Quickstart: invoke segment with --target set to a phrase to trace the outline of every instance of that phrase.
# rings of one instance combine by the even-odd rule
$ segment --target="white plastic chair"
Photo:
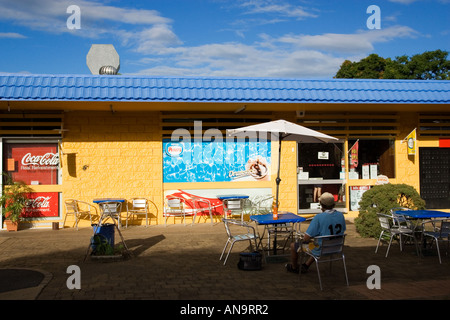
[[[75,219],[76,228],[78,231],[78,222],[84,215],[88,215],[91,223],[92,225],[92,218],[91,205],[88,203],[81,201],[73,199],[66,199],[65,202],[66,213],[63,224],[63,229],[68,215],[73,215]],[[80,205],[84,207],[84,209],[81,208]]]
[[[229,255],[235,243],[241,241],[249,241],[252,252],[253,250],[252,240],[254,242],[256,250],[258,247],[258,240],[259,238],[256,233],[255,228],[247,224],[246,222],[229,219],[223,219],[224,224],[228,238],[224,247],[221,255],[219,261],[223,258],[226,248],[230,245],[229,249],[225,258],[223,265],[225,265],[227,261]],[[247,232],[242,234],[243,233],[238,234],[234,233],[235,229],[232,230],[232,226],[242,227],[236,229],[242,229]]]
[[[322,285],[319,267],[319,263],[328,262],[330,263],[330,271],[331,269],[331,262],[333,261],[342,260],[344,269],[345,278],[347,286],[349,285],[348,278],[345,261],[345,257],[343,251],[345,239],[345,234],[340,235],[334,235],[314,237],[314,241],[319,245],[320,250],[319,254],[315,255],[310,251],[303,251],[301,245],[298,250],[301,254],[305,254],[311,257],[315,260],[318,277],[321,291],[323,290]]]

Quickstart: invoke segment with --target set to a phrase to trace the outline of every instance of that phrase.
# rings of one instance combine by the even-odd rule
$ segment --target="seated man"
[[[344,217],[342,213],[334,209],[335,203],[334,197],[331,193],[325,192],[320,196],[319,200],[323,212],[318,214],[312,219],[310,224],[306,231],[303,240],[303,246],[302,250],[309,250],[307,245],[314,237],[321,236],[343,234],[346,229],[346,225]],[[291,244],[291,263],[285,265],[288,272],[299,273],[298,256],[299,256],[298,252],[299,246],[301,242],[295,242]],[[301,272],[305,274],[314,260],[311,256],[301,267]],[[314,254],[319,252],[319,248],[315,248],[310,251]]]

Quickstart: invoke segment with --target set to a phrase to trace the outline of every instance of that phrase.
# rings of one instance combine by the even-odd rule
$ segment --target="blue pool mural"
[[[165,183],[178,182],[214,182],[237,181],[266,181],[270,180],[271,146],[269,141],[207,141],[183,140],[179,142],[174,142],[169,139],[163,139],[163,174]]]

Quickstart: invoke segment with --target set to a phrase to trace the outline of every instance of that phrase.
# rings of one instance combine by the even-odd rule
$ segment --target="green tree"
[[[386,65],[386,60],[376,54],[372,54],[367,57],[363,59],[358,62],[352,62],[348,60],[344,61],[336,75],[335,78],[349,78],[372,79],[382,79],[383,75]]]
[[[428,51],[421,54],[417,54],[410,57],[405,55],[397,57],[393,60],[389,58],[385,59],[375,54],[372,54],[358,62],[352,62],[346,59],[336,74],[335,78],[350,78],[373,79],[406,79],[429,80],[450,80],[450,61],[448,57],[449,52],[440,50]]]

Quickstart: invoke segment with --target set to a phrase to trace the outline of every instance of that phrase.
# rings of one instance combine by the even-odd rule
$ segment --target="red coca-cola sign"
[[[5,162],[6,166],[5,171],[11,174],[14,181],[22,181],[29,185],[52,185],[58,183],[59,156],[57,143],[12,143],[7,145],[7,151],[5,154]]]
[[[28,195],[29,200],[21,216],[24,217],[59,217],[59,192],[35,192]]]

